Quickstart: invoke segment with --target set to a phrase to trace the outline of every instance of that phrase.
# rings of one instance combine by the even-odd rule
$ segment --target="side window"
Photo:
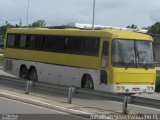
[[[106,67],[108,65],[108,61],[109,49],[109,43],[107,42],[103,42],[102,55],[102,60],[101,67]]]
[[[20,35],[16,34],[15,37],[14,43],[14,47],[19,48],[20,46]]]
[[[45,39],[44,45],[44,49],[48,50],[52,50],[53,48],[53,43],[54,37],[52,36],[46,36]]]
[[[67,45],[66,41],[66,37],[64,36],[45,36],[44,47],[45,50],[54,51],[56,51],[65,52],[66,46]]]
[[[21,35],[20,40],[20,48],[25,48],[27,36],[25,35]]]
[[[65,52],[66,46],[66,37],[64,36],[57,36],[56,40],[57,38],[57,50],[63,52]]]
[[[35,47],[36,49],[40,49],[44,48],[44,42],[45,36],[41,35],[36,35],[35,38]]]
[[[35,36],[33,35],[27,35],[26,46],[24,47],[31,49],[35,49]]]
[[[54,37],[53,44],[53,50],[56,51],[60,49],[58,45],[58,40],[59,42],[60,38],[59,36],[52,36]]]
[[[99,49],[99,39],[97,38],[86,38],[85,45],[85,52],[90,55],[98,55]]]
[[[104,42],[103,45],[102,57],[103,56],[108,56],[109,52],[109,43],[108,42]]]
[[[7,37],[7,47],[14,47],[15,35],[13,35],[9,34]]]
[[[35,49],[35,36],[33,34],[30,38],[30,43],[29,48],[34,49]]]
[[[81,41],[82,41],[81,37],[67,37],[66,44],[67,42],[67,46],[66,51],[76,53],[80,53],[81,51]]]

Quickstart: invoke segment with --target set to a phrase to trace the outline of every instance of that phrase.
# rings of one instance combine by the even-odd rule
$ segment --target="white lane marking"
[[[63,112],[58,111],[51,109],[43,107],[39,107],[39,106],[27,103],[19,101],[14,100],[7,98],[0,97],[1,99],[5,99],[10,101],[17,102],[23,104],[29,105],[35,107],[42,109],[45,109],[53,112],[57,112],[54,114],[60,113],[58,114],[63,114],[67,115],[67,114],[71,116],[73,116],[77,118],[79,118],[85,120],[89,120],[80,116],[77,116]]]
[[[63,114],[65,113],[58,111],[47,108],[43,107],[40,107],[36,105],[31,104],[19,101],[7,98],[0,97],[2,99],[3,99],[15,102],[19,103],[24,104],[35,107],[42,109],[44,109],[58,113]]]
[[[91,114],[93,113],[83,112],[85,111],[76,110],[72,109],[59,106],[50,104],[48,103],[37,100],[32,100],[21,97],[9,94],[0,92],[0,94],[14,97],[15,98],[19,98],[25,100],[34,101],[32,102],[42,103],[40,104],[51,106],[62,110],[69,111],[73,113],[82,114]]]

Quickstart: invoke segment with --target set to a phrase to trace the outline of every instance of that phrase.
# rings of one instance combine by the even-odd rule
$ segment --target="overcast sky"
[[[117,27],[125,27],[128,25],[134,24],[138,26],[139,28],[142,27],[149,26],[160,20],[160,0],[96,0],[95,25],[96,24],[101,25],[105,25]],[[52,25],[60,25],[69,23],[73,22],[84,23],[92,23],[92,6],[93,0],[29,0],[30,3],[29,6],[29,23],[31,23],[37,20],[45,20],[47,24],[47,26]],[[22,22],[22,25],[26,25],[27,7],[27,2],[28,0],[0,0],[0,25],[4,25],[6,20],[10,23],[13,24],[18,24],[21,18]]]

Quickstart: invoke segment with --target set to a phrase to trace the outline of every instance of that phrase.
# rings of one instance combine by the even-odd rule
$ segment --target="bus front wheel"
[[[82,87],[84,88],[93,90],[94,88],[94,86],[92,78],[90,75],[86,75],[84,78],[83,86]]]
[[[29,80],[30,80],[34,82],[38,81],[38,79],[37,72],[35,68],[31,68],[29,72]]]

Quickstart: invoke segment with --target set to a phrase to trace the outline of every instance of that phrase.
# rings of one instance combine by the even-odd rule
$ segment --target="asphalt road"
[[[19,118],[15,120],[17,120],[48,120],[85,120],[85,119],[78,116],[74,116],[69,114],[58,111],[45,108],[29,104],[13,100],[0,97],[0,110],[1,116],[0,114],[0,119],[4,119],[4,117],[10,118],[14,118],[18,117]]]

